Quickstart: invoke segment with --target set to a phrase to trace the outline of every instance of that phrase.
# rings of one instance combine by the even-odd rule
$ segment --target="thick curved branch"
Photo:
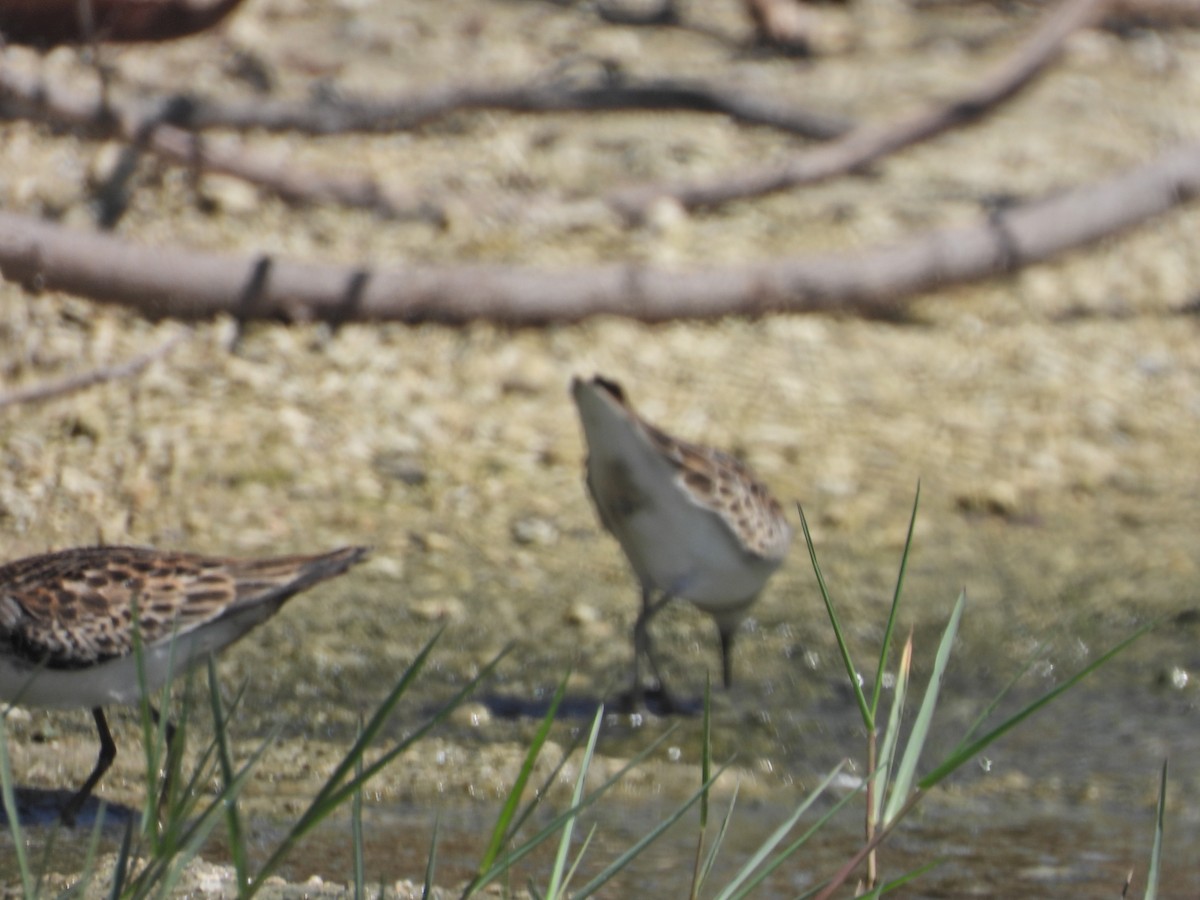
[[[176,247],[139,247],[111,236],[75,231],[26,217],[0,212],[0,275],[33,290],[57,290],[136,308],[149,317],[205,318],[226,312],[242,319],[325,320],[335,322],[374,320],[461,323],[482,320],[525,326],[573,321],[605,313],[650,321],[838,309],[892,315],[915,293],[1005,273],[1126,229],[1194,198],[1200,190],[1200,144],[1191,144],[1109,180],[998,213],[973,224],[929,232],[899,243],[843,255],[802,258],[735,267],[676,270],[634,264],[551,271],[504,265],[394,266],[376,270],[199,252]]]
[[[882,124],[861,126],[838,140],[801,153],[785,161],[736,175],[698,182],[635,185],[613,190],[606,198],[610,205],[630,221],[642,221],[655,201],[668,196],[687,208],[713,207],[728,202],[770,194],[857,170],[903,148],[978,119],[988,110],[1017,94],[1058,55],[1067,36],[1097,20],[1106,9],[1106,0],[1067,0],[1047,15],[1041,26],[1006,60],[979,83],[950,100]]]

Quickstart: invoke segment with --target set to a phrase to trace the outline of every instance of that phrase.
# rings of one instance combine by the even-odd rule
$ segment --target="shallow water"
[[[1171,756],[1163,896],[1195,896],[1200,888],[1200,817],[1186,800],[1198,788],[1196,709],[1189,688],[1157,678],[1163,660],[1194,658],[1190,625],[1153,633],[1047,710],[1020,726],[932,793],[888,842],[880,859],[885,879],[936,860],[941,861],[903,895],[927,897],[1117,895],[1128,873],[1134,872],[1135,897],[1149,859],[1159,766]],[[421,880],[436,821],[438,829],[437,883],[456,885],[471,876],[500,807],[496,772],[518,757],[546,698],[520,704],[498,684],[481,689],[481,707],[495,711],[487,728],[456,720],[441,732],[448,748],[414,763],[401,779],[382,778],[382,793],[367,792],[366,871],[373,881]],[[793,704],[793,691],[753,680],[714,698],[714,746],[718,761],[733,755],[741,785],[729,831],[710,884],[722,884],[787,816],[808,789],[845,755],[852,760],[847,778],[861,771],[864,749],[856,708],[832,678],[807,671],[802,683],[823,685],[825,696]],[[634,777],[580,818],[574,848],[593,826],[596,830],[575,883],[580,885],[671,813],[698,786],[699,718],[632,718],[610,713],[598,747],[603,760],[619,762],[676,726],[642,777]],[[927,763],[952,747],[1008,677],[967,620],[946,682]],[[601,896],[685,896],[695,861],[698,820],[694,809],[628,867]],[[853,799],[827,830],[769,878],[757,896],[790,898],[833,872],[860,844],[862,801]],[[339,817],[323,826],[294,853],[282,874],[298,883],[318,874],[325,882],[346,883],[352,875],[348,821]],[[281,819],[262,811],[305,797],[304,790],[277,771],[268,785],[257,785],[248,823],[252,853],[262,859],[282,834]],[[1065,676],[1066,672],[1043,661],[1020,680],[999,711],[1013,711]],[[593,699],[570,692],[552,739],[567,742],[588,727]],[[517,867],[511,884],[545,883],[554,847],[551,843]],[[60,842],[50,866],[67,872],[83,850],[84,831]],[[848,789],[844,779],[792,831],[799,834]],[[728,780],[714,794],[711,830],[732,800]],[[533,821],[542,822],[567,799],[560,789]],[[203,855],[213,862],[226,858],[220,838]],[[121,829],[109,827],[102,849],[115,849]],[[39,848],[49,829],[34,827],[30,846]],[[509,754],[485,754],[512,741]],[[442,788],[430,790],[429,779],[441,779]]]

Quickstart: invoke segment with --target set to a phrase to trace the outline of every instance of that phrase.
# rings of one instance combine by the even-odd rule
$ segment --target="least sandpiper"
[[[731,648],[736,630],[769,578],[785,559],[792,533],[779,504],[743,464],[724,452],[676,439],[646,421],[633,410],[619,384],[596,375],[590,382],[575,377],[571,390],[580,415],[589,451],[586,466],[586,481],[604,527],[616,537],[640,583],[643,603],[634,628],[633,705],[640,706],[644,697],[639,660],[646,655],[668,707],[672,706],[659,671],[648,629],[650,619],[674,597],[684,598],[715,618],[721,642],[723,682],[727,688],[732,684]]]
[[[147,691],[157,690],[165,680],[224,648],[275,613],[292,596],[320,582],[340,574],[363,558],[367,548],[349,547],[322,554],[261,559],[232,559],[142,548],[104,546],[72,549],[25,558],[0,566],[0,702],[42,708],[91,708],[101,743],[97,764],[81,788],[62,806],[61,819],[70,825],[117,755],[102,706],[138,702],[141,693],[134,643],[135,628],[139,630]]]

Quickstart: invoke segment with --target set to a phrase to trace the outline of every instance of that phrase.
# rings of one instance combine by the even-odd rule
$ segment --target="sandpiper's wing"
[[[268,603],[277,605],[315,583],[342,573],[366,554],[366,548],[346,547],[326,554],[259,559],[232,559],[128,547],[92,547],[66,550],[22,559],[0,566],[0,642],[30,663],[55,668],[78,668],[132,653],[135,603],[143,642],[148,646],[192,630],[247,606]]]
[[[782,560],[787,553],[792,532],[781,507],[764,484],[757,480],[747,467],[733,456],[719,450],[675,438],[642,418],[632,407],[619,384],[598,375],[589,383],[620,410],[629,422],[676,471],[676,480],[693,503],[716,514],[739,540],[746,552],[764,559]]]

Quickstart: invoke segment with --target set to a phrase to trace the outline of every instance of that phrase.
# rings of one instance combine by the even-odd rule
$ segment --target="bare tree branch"
[[[520,84],[454,84],[378,99],[344,97],[327,99],[314,103],[279,101],[249,104],[197,102],[189,126],[199,129],[220,128],[283,130],[314,134],[361,132],[388,132],[414,128],[459,112],[493,110],[527,113],[666,110],[718,113],[747,124],[760,125],[814,139],[828,140],[846,133],[854,124],[846,117],[805,109],[746,91],[692,79],[659,78],[636,82],[625,81],[618,72],[608,71],[593,83],[573,84],[558,80]]]
[[[189,119],[190,103],[184,98],[168,98],[152,104],[105,102],[37,79],[0,65],[0,115],[36,119],[60,126],[80,128],[97,137],[118,136],[178,164],[194,166],[201,172],[216,172],[236,177],[269,189],[290,202],[334,202],[351,207],[364,208],[392,218],[418,218],[438,221],[444,216],[435,203],[416,194],[386,189],[367,175],[332,175],[267,157],[230,140],[211,142],[174,124]]]
[[[606,198],[610,205],[630,221],[641,221],[659,198],[671,197],[686,208],[710,207],[741,199],[761,196],[858,170],[902,148],[930,138],[938,133],[976,121],[989,109],[1014,96],[1057,56],[1067,36],[1097,20],[1106,9],[1106,0],[1066,0],[1046,16],[1041,26],[1008,58],[981,82],[950,100],[882,124],[861,126],[833,142],[801,153],[785,161],[736,175],[697,182],[634,185],[614,190]]]
[[[631,264],[553,271],[501,265],[397,265],[376,270],[194,251],[178,247],[143,247],[106,235],[74,231],[27,217],[0,212],[0,275],[33,290],[56,290],[132,307],[152,318],[204,319],[225,312],[241,319],[325,320],[336,323],[371,320],[462,323],[478,320],[528,326],[575,321],[604,313],[651,321],[835,309],[894,315],[916,293],[1006,273],[1128,228],[1190,200],[1200,191],[1200,143],[1184,146],[1108,180],[1009,209],[968,225],[928,232],[898,243],[847,254],[806,257],[741,266],[677,270]]]
[[[611,67],[601,66],[598,76],[570,78],[555,73],[520,84],[451,84],[379,98],[331,95],[309,102],[257,98],[253,101],[219,100],[194,96],[145,100],[112,100],[118,116],[124,121],[147,121],[168,105],[180,104],[187,111],[174,124],[193,130],[217,129],[283,131],[317,135],[357,133],[388,133],[415,128],[459,112],[498,110],[526,113],[675,110],[722,114],[736,120],[823,141],[843,135],[854,126],[850,118],[780,103],[771,98],[701,80],[668,78],[628,81]],[[97,129],[106,137],[103,110],[95,100],[10,70],[0,70],[0,114]]]
[[[27,403],[41,402],[85,389],[94,385],[137,375],[154,362],[165,357],[186,337],[186,332],[175,335],[158,347],[119,364],[103,367],[68,377],[58,381],[32,385],[0,393],[0,409]]]

